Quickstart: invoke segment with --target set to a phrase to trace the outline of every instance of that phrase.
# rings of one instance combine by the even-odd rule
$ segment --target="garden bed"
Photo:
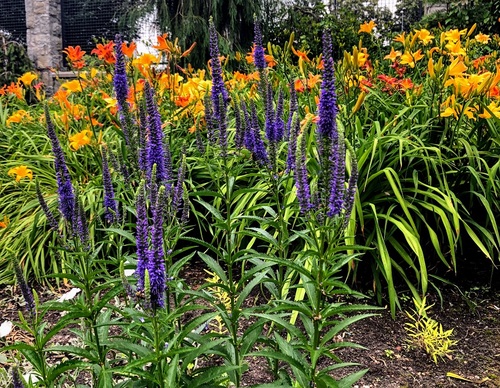
[[[430,315],[444,326],[445,330],[454,329],[453,337],[458,343],[448,357],[436,365],[423,350],[409,348],[404,326],[409,320],[404,312],[400,311],[396,314],[396,319],[392,319],[389,310],[382,310],[379,315],[358,322],[347,329],[335,340],[342,341],[351,341],[364,346],[367,350],[343,349],[337,353],[343,361],[360,363],[364,367],[369,368],[369,372],[357,383],[357,387],[470,387],[474,386],[491,387],[500,387],[500,292],[496,290],[474,288],[462,294],[453,287],[442,293],[445,299],[441,302],[436,296],[429,296],[428,303],[435,303]],[[18,311],[25,304],[20,292],[15,286],[6,286],[0,292],[0,308],[3,320],[17,321]],[[263,358],[247,359],[249,367],[243,377],[242,386],[273,382],[272,374]],[[188,267],[183,274],[195,288],[204,281],[205,273],[201,268]],[[69,289],[61,288],[38,287],[38,294],[42,300],[54,300]],[[53,342],[59,344],[76,344],[77,338],[70,332],[66,330],[56,337]],[[29,336],[15,328],[4,341],[30,341]],[[57,323],[60,317],[60,312],[52,312],[47,315],[49,326]],[[62,361],[60,357],[52,356],[50,363],[56,363]],[[405,308],[408,312],[411,308],[410,300]],[[356,371],[345,369],[343,373]]]

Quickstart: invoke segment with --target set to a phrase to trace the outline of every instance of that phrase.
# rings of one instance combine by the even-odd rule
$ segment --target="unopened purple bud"
[[[23,274],[20,266],[17,260],[14,258],[14,269],[16,277],[18,284],[21,289],[21,292],[26,303],[27,310],[29,314],[32,319],[36,316],[35,304],[33,294],[31,288],[29,287]]]
[[[290,135],[290,133],[292,126],[292,120],[294,113],[298,111],[298,103],[297,94],[296,92],[293,84],[291,84],[290,87],[290,98],[289,113],[288,120],[285,131],[286,131],[286,135],[287,139]]]
[[[26,388],[21,380],[18,369],[15,365],[13,368],[12,366],[12,387],[15,388]]]
[[[36,190],[37,198],[43,211],[46,216],[50,226],[52,230],[57,231],[59,227],[58,222],[55,217],[53,213],[49,208],[46,202],[40,189],[39,183],[37,179],[36,184]]]
[[[235,123],[235,145],[237,149],[241,149],[243,147],[244,139],[244,129],[242,120],[241,115],[241,110],[238,104],[236,102],[234,107]]]
[[[294,113],[293,116],[289,138],[286,171],[289,172],[294,171],[296,168],[297,139],[300,132],[300,122],[297,113]]]
[[[146,270],[149,258],[148,253],[148,243],[149,229],[147,209],[146,205],[145,184],[143,180],[140,185],[136,197],[136,236],[137,268],[135,274],[138,279],[137,286],[138,290],[143,290],[145,285],[144,282],[145,270]]]
[[[102,152],[102,172],[103,176],[104,196],[105,218],[108,223],[117,222],[119,218],[118,211],[117,202],[116,202],[108,163],[107,152],[105,147],[103,147]]]
[[[297,166],[295,170],[295,182],[297,189],[297,197],[299,202],[301,214],[305,214],[312,209],[311,196],[306,163],[306,138],[305,132],[301,135],[300,142],[300,146],[297,152]]]

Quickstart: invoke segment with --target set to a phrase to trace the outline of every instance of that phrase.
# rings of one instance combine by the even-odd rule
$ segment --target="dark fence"
[[[96,41],[100,43],[103,39],[107,40],[114,39],[115,34],[119,32],[119,17],[121,8],[122,0],[61,0],[61,9],[62,41],[63,47],[74,46],[78,45],[89,54],[94,47],[95,49]]]
[[[8,33],[11,39],[24,43],[26,43],[26,19],[25,4],[24,0],[2,0],[0,3],[0,30]]]

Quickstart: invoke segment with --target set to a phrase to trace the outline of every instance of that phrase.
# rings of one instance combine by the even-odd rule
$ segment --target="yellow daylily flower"
[[[27,72],[17,79],[20,81],[26,86],[29,86],[34,80],[38,78],[37,74],[36,74],[32,72]]]
[[[416,33],[419,40],[425,45],[429,44],[432,40],[434,37],[429,31],[425,29],[420,29],[422,30],[415,30],[415,34]]]
[[[362,32],[370,34],[372,33],[374,27],[378,26],[377,25],[372,19],[370,22],[366,22],[360,25],[360,27],[358,33]]]
[[[467,66],[463,63],[465,62],[459,60],[459,58],[456,58],[449,66],[449,75],[452,76],[459,76],[463,75],[463,72],[467,70]]]
[[[70,92],[77,92],[82,91],[82,85],[80,81],[78,80],[71,80],[73,81],[68,81],[62,84],[61,83],[61,88],[63,88],[69,91]]]
[[[479,115],[479,117],[488,119],[492,117],[492,114],[496,117],[500,119],[500,107],[497,103],[493,101],[488,106],[486,110],[485,108],[483,113]],[[490,112],[491,110],[491,114]]]
[[[490,36],[485,34],[480,33],[475,36],[475,40],[480,43],[485,44],[486,44],[491,40]]]
[[[401,56],[401,52],[399,51],[395,51],[393,46],[392,48],[391,46],[391,52],[383,58],[386,59],[390,60],[394,63],[397,58],[397,57]]]
[[[407,50],[401,57],[401,64],[406,64],[410,66],[412,68],[414,68],[417,61],[421,60],[424,56],[421,52],[421,48],[417,51],[410,54]]]
[[[456,42],[460,40],[462,35],[464,35],[467,33],[467,29],[460,30],[460,31],[457,29],[452,29],[454,30],[450,30],[443,33],[444,35],[444,40],[447,41],[452,42]]]
[[[70,143],[70,147],[75,151],[84,146],[90,144],[92,135],[91,131],[87,129],[85,129],[70,137],[69,139]]]
[[[461,47],[461,43],[459,39],[458,41],[454,42],[451,42],[445,45],[445,47],[448,51],[450,55],[455,56],[456,56],[460,55],[465,56],[466,54],[465,50]]]
[[[11,115],[11,116],[7,118],[6,123],[9,128],[12,123],[20,123],[26,120],[28,121],[32,119],[30,115],[27,111],[20,109],[22,110],[18,110]]]
[[[404,46],[406,37],[405,34],[407,33],[403,32],[402,33],[398,35],[393,39],[395,42],[399,42],[403,44]]]
[[[16,183],[17,182],[26,177],[28,177],[31,181],[33,177],[33,173],[31,169],[30,169],[25,165],[21,165],[16,167],[12,168],[8,171],[8,175],[11,176],[15,176]]]

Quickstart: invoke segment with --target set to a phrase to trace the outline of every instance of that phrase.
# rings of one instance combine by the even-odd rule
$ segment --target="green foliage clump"
[[[421,24],[428,28],[432,28],[440,26],[447,28],[456,28],[460,29],[469,28],[476,24],[478,29],[485,33],[500,34],[500,0],[465,1],[461,0],[449,0],[445,1],[435,1],[429,2],[431,6],[436,2],[435,6],[439,6],[439,10],[424,17]]]
[[[408,341],[411,347],[422,349],[429,355],[436,364],[445,357],[449,357],[453,350],[451,348],[457,344],[457,341],[452,339],[453,329],[448,330],[444,330],[442,324],[433,319],[428,316],[428,312],[433,305],[426,305],[426,299],[425,297],[420,300],[413,299],[415,306],[415,310],[411,309],[411,313],[407,311],[406,313],[411,321],[405,324],[405,329],[409,338]]]
[[[28,56],[25,48],[23,44],[10,38],[8,34],[0,31],[0,85],[9,84],[12,82],[16,82],[19,76],[33,69],[33,65]]]

